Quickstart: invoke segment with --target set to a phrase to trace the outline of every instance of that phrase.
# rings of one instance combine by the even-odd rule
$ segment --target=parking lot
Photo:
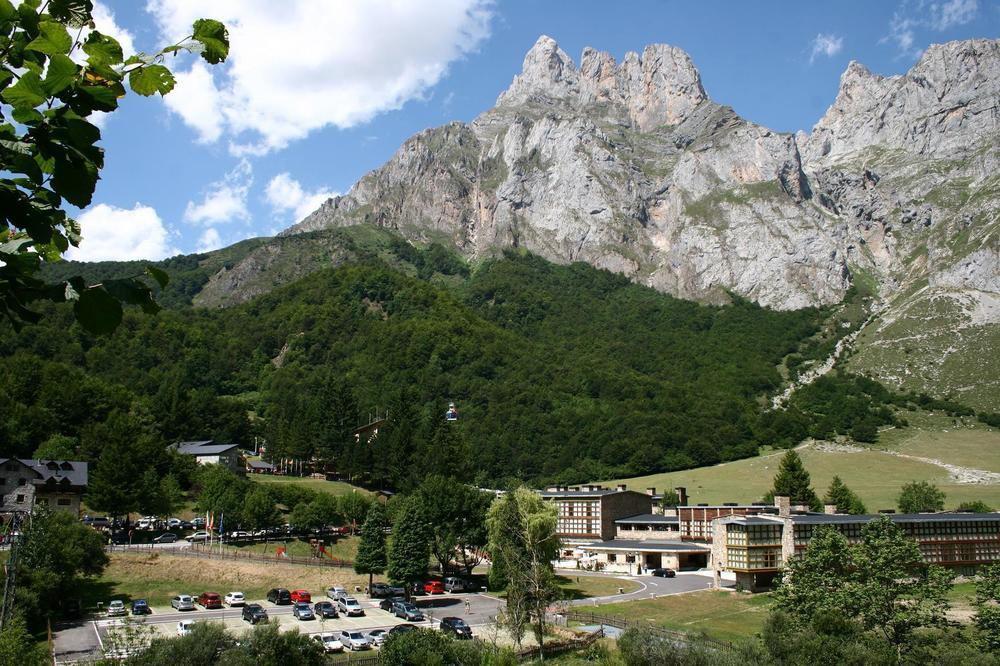
[[[269,617],[277,621],[282,631],[296,629],[304,634],[337,633],[345,629],[366,632],[376,629],[387,629],[406,622],[378,608],[378,600],[360,600],[365,609],[365,615],[360,617],[346,617],[342,615],[336,619],[299,621],[292,616],[292,605],[279,606],[262,600],[248,600],[248,603],[258,603],[265,608]],[[436,628],[441,617],[452,616],[460,617],[473,627],[473,632],[489,623],[499,610],[501,602],[493,597],[481,594],[445,594],[414,598],[415,602],[425,615],[425,621],[412,623],[418,626]],[[57,661],[61,663],[98,657],[109,640],[110,633],[123,623],[123,618],[101,618],[90,621],[59,627],[54,635]],[[151,627],[156,636],[176,636],[178,622],[182,620],[221,622],[231,631],[238,634],[250,631],[253,626],[241,619],[242,608],[204,609],[200,607],[192,611],[178,611],[168,606],[154,606],[150,615],[128,618]],[[315,597],[313,601],[321,601],[322,597]]]

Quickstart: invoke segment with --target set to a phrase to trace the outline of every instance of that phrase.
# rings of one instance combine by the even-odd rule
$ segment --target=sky
[[[76,260],[151,259],[215,249],[249,237],[272,235],[302,219],[328,197],[346,192],[362,175],[384,163],[411,134],[454,120],[470,121],[490,107],[519,71],[525,54],[542,33],[554,38],[577,63],[584,46],[610,52],[617,60],[652,43],[667,43],[687,50],[698,68],[708,95],[750,120],[781,132],[809,131],[835,99],[841,74],[854,59],[881,75],[905,74],[930,44],[959,39],[1000,37],[1000,0],[840,0],[836,2],[634,1],[616,4],[603,0],[274,0],[94,0],[97,29],[118,37],[127,51],[152,52],[189,34],[190,24],[200,16],[222,20],[230,28],[231,54],[225,65],[210,67],[193,54],[169,58],[167,63],[177,76],[177,88],[164,98],[125,97],[118,111],[99,118],[107,161],[91,207],[74,213],[82,225],[83,241],[67,255]]]

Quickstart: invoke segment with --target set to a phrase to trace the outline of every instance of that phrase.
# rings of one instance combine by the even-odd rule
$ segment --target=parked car
[[[152,542],[158,544],[171,543],[176,543],[179,539],[178,535],[174,533],[167,532],[160,535],[152,539]]]
[[[268,591],[267,596],[267,601],[277,605],[288,605],[292,603],[290,592],[286,589],[282,588],[276,588]]]
[[[178,636],[184,636],[189,635],[192,631],[193,626],[196,622],[193,620],[182,620],[177,623],[177,628],[176,632]]]
[[[194,599],[189,595],[177,595],[171,599],[171,606],[178,611],[187,610],[195,610]]]
[[[261,622],[267,621],[268,617],[264,608],[258,604],[249,604],[244,607],[242,613],[242,620],[255,625]]]
[[[391,588],[387,583],[379,582],[375,582],[371,587],[369,594],[370,598],[384,598],[394,596]]]
[[[443,582],[445,590],[452,593],[471,591],[475,590],[475,584],[465,579],[457,577],[451,576],[445,578]]]
[[[373,647],[381,647],[388,637],[388,631],[384,629],[375,629],[368,632],[367,636]]]
[[[345,588],[341,586],[332,586],[327,589],[327,597],[335,601],[339,600],[342,596],[343,597],[347,596],[347,592]]]
[[[472,639],[472,628],[460,618],[456,617],[444,617],[440,623],[440,628],[442,632],[453,635],[457,639]]]
[[[395,616],[411,622],[416,621],[423,621],[425,618],[419,608],[410,602],[404,601],[398,601],[393,605],[392,612]]]
[[[393,605],[398,602],[406,601],[405,597],[401,596],[397,596],[384,599],[379,602],[379,608],[385,611],[392,612]]]
[[[311,602],[311,594],[307,590],[302,589],[298,589],[291,591],[290,596],[292,603],[305,602]]]
[[[205,518],[201,517],[196,517],[191,520],[192,525],[196,528],[201,528],[205,527],[206,523]]]
[[[395,626],[391,628],[388,632],[388,636],[393,636],[402,633],[413,631],[418,628],[412,624],[404,623]]]
[[[167,525],[168,529],[179,529],[184,521],[176,517],[167,519]]]
[[[125,545],[130,543],[130,539],[128,533],[123,530],[120,530],[112,533],[110,539],[112,544],[119,545]]]
[[[424,582],[423,589],[426,594],[441,594],[445,593],[445,588],[442,582],[437,580]]]
[[[676,576],[676,571],[672,569],[666,568],[655,568],[650,571],[650,574],[654,576],[668,578],[672,578]]]
[[[144,599],[133,600],[131,606],[131,611],[132,615],[143,615],[150,614],[151,610],[146,600]]]
[[[224,600],[225,605],[232,607],[245,605],[245,597],[243,592],[234,591],[226,594]]]
[[[322,634],[317,634],[313,635],[313,639],[320,643],[326,653],[338,653],[344,651],[344,644],[332,633],[326,633]]]
[[[186,537],[187,540],[192,543],[203,542],[208,540],[211,538],[211,534],[206,531],[198,531],[193,533]]]
[[[366,636],[359,631],[353,630],[343,630],[339,636],[339,640],[345,648],[352,651],[359,650],[369,649],[371,645]]]
[[[338,617],[338,613],[337,608],[333,602],[329,601],[321,601],[314,603],[313,608],[314,614],[318,617],[326,619],[334,619]]]
[[[127,611],[123,600],[113,600],[108,603],[106,613],[110,617],[122,616],[126,615]]]
[[[248,532],[244,531],[232,531],[228,536],[229,541],[243,541],[251,539],[252,535]]]
[[[364,616],[365,612],[360,603],[353,597],[341,597],[337,603],[339,611],[345,615],[350,616]]]
[[[292,611],[292,615],[301,621],[314,620],[315,616],[309,602],[303,601],[295,603]]]
[[[220,594],[213,592],[204,592],[197,598],[197,603],[207,609],[217,609],[223,607],[223,601]]]

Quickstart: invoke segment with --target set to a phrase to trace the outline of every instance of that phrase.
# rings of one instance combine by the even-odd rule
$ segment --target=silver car
[[[339,636],[339,640],[345,648],[352,651],[369,649],[371,646],[369,639],[364,634],[359,631],[353,631],[343,630]]]
[[[194,598],[189,595],[177,595],[171,599],[171,607],[177,610],[195,610]]]
[[[338,607],[341,613],[347,616],[364,616],[365,612],[360,603],[354,597],[342,597],[337,600]]]

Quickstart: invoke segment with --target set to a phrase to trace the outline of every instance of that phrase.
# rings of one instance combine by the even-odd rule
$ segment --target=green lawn
[[[288,556],[297,557],[309,557],[312,553],[312,548],[308,541],[297,539],[291,539],[287,541],[275,541],[237,546],[226,546],[242,552],[252,552],[272,555],[276,554],[278,549],[284,547]],[[350,536],[338,538],[334,543],[326,543],[326,551],[334,558],[351,561],[356,557],[359,537]]]
[[[356,491],[368,495],[373,494],[369,491],[344,482],[304,477],[283,476],[260,474],[252,474],[247,477],[255,482],[263,484],[285,484],[296,485],[316,491],[329,493],[333,495],[346,495]]]
[[[563,599],[576,599],[607,596],[618,593],[619,588],[623,589],[625,593],[630,593],[639,589],[640,585],[634,581],[627,579],[603,576],[567,576],[559,575],[556,580],[563,593]]]
[[[849,487],[860,495],[870,511],[895,507],[900,487],[909,481],[924,480],[934,483],[947,494],[946,507],[953,508],[963,501],[980,500],[1000,509],[1000,485],[960,484],[951,480],[948,471],[937,465],[895,456],[879,449],[939,460],[946,463],[986,470],[1000,470],[1000,431],[970,425],[946,432],[945,420],[938,418],[933,421],[934,429],[909,428],[883,432],[877,445],[860,452],[820,451],[810,445],[799,450],[804,464],[811,475],[814,487],[822,497],[834,475],[839,475]],[[732,501],[743,502],[758,501],[770,489],[783,450],[765,455],[708,467],[603,482],[607,484],[626,483],[633,489],[686,487],[691,503]]]
[[[721,591],[706,590],[646,600],[605,604],[593,608],[587,607],[578,610],[607,616],[611,615],[644,622],[678,631],[701,633],[718,640],[735,640],[757,633],[762,627],[767,617],[771,600],[768,594],[747,595]]]

